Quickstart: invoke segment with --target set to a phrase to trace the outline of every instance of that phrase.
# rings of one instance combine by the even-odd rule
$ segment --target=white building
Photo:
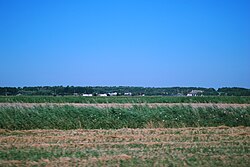
[[[108,95],[106,94],[98,94],[98,96],[104,97]]]
[[[113,92],[115,93],[109,93],[109,96],[117,96],[117,92]]]
[[[82,96],[86,97],[93,96],[92,94],[83,94]]]
[[[128,92],[123,94],[126,96],[132,96],[132,93],[130,92]]]
[[[199,90],[192,90],[191,92],[186,95],[189,96],[195,96],[202,95],[203,91]]]

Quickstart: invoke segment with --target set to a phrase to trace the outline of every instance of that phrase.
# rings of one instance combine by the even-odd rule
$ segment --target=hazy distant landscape
[[[61,96],[98,96],[102,95],[111,96],[166,96],[189,96],[187,95],[194,96],[250,96],[250,89],[237,87],[225,87],[216,89],[212,88],[196,87],[149,87],[115,86],[84,86],[86,87],[80,86],[38,86],[34,87],[0,87],[0,95],[5,96],[13,96],[28,95]]]

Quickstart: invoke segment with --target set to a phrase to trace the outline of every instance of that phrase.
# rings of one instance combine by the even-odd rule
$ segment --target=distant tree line
[[[250,96],[250,89],[242,88],[235,87],[231,88],[230,88],[224,87],[226,88],[220,88],[216,91],[220,94],[218,95],[229,96]]]
[[[99,94],[117,92],[117,96],[130,92],[134,96],[142,95],[153,96],[185,96],[193,90],[199,90],[203,91],[202,95],[207,96],[250,96],[250,89],[233,87],[232,88],[226,87],[216,90],[213,88],[191,87],[168,87],[164,88],[146,87],[139,87],[117,86],[111,86],[113,87],[105,86],[98,86],[92,87],[88,86],[84,87],[78,86],[38,86],[34,87],[0,87],[0,95],[4,96],[13,95],[40,95],[59,96],[72,95],[91,94],[95,95]]]

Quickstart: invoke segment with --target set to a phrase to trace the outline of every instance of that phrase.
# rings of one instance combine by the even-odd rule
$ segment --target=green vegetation
[[[17,102],[24,103],[225,103],[250,104],[250,97],[244,96],[246,97],[232,96],[213,96],[193,97],[185,97],[155,96],[147,96],[141,97],[137,96],[127,97],[122,96],[114,97],[88,97],[66,96],[56,96],[58,97],[50,96],[0,96],[0,103],[8,102],[9,103],[13,103]]]
[[[141,97],[137,96],[125,97],[86,97],[64,96],[0,96],[0,103],[12,103],[10,104],[2,104],[0,108],[0,166],[241,166],[239,167],[249,166],[250,142],[250,107],[245,107],[248,105],[238,105],[243,107],[228,107],[226,108],[213,106],[215,107],[196,107],[199,105],[191,103],[233,103],[250,104],[250,97],[220,96],[186,97],[149,96]],[[118,106],[111,108],[86,107],[85,104],[78,108],[76,104],[69,103],[90,103],[95,105],[101,103],[127,103],[134,106],[129,108]],[[152,107],[153,103],[176,103],[176,106],[158,106]],[[39,103],[34,105],[20,103]],[[189,106],[178,103],[190,103]],[[111,107],[116,105],[110,104]],[[143,105],[137,104],[144,103]]]
[[[108,129],[131,128],[163,127],[167,128],[172,127],[204,127],[225,125],[233,127],[236,126],[250,126],[250,107],[242,108],[219,108],[215,107],[199,108],[194,108],[187,106],[161,107],[154,108],[139,106],[135,106],[131,108],[101,108],[89,107],[57,106],[43,106],[38,107],[27,108],[23,107],[0,107],[0,129],[18,130],[39,129],[76,129],[80,128],[87,129]]]
[[[250,94],[250,89],[240,88],[234,87],[232,88],[220,88],[216,91],[221,95],[226,96],[249,96]]]

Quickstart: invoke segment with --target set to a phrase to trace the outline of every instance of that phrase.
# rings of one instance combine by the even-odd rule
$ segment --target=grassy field
[[[250,166],[250,114],[249,97],[151,97],[55,97],[46,97],[38,96],[36,97],[0,97],[0,120],[0,166],[242,166]],[[157,103],[172,103],[177,105],[161,106],[151,106]],[[114,106],[110,103],[126,105],[130,103],[129,107]],[[97,107],[101,104],[111,104],[109,107]],[[231,105],[214,105],[219,103],[226,103]],[[93,104],[93,106],[83,105],[85,104]],[[72,103],[83,104],[79,106]],[[208,106],[203,104],[213,103]],[[146,103],[141,106],[140,103]],[[184,106],[183,103],[189,103]]]
[[[206,127],[226,125],[227,126],[250,126],[250,107],[240,108],[227,108],[207,107],[193,108],[189,106],[158,107],[153,108],[145,106],[135,106],[131,108],[107,108],[85,107],[63,106],[52,106],[24,107],[0,107],[0,129],[18,130],[41,129],[60,129],[64,130],[81,128],[86,129],[108,129],[131,128],[163,128],[194,127]]]
[[[140,97],[136,96],[126,97],[122,96],[114,97],[89,97],[67,96],[63,96],[65,97],[60,96],[56,97],[50,96],[0,96],[0,103],[14,103],[18,102],[23,103],[229,103],[246,104],[250,104],[250,97],[228,96],[217,96],[195,97],[176,97],[164,96],[166,97],[160,96],[150,96]]]
[[[221,127],[183,128],[179,128],[141,129],[130,129],[106,130],[82,130],[84,129],[61,131],[63,130],[39,130],[17,131],[0,130],[0,166],[221,166],[233,166],[246,167],[250,165],[250,127],[233,127],[219,126]]]

